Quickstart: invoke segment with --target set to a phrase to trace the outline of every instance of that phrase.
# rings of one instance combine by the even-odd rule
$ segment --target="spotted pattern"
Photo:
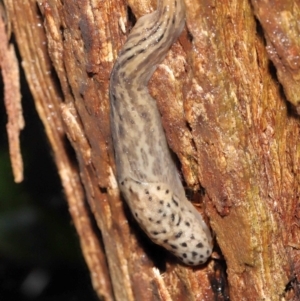
[[[211,239],[209,231],[204,222],[199,222],[199,218],[202,219],[199,213],[191,205],[191,208],[185,206],[185,203],[181,204],[180,200],[175,195],[171,193],[168,185],[160,183],[144,183],[127,178],[121,181],[121,190],[122,190],[131,210],[142,228],[151,239],[156,243],[164,247],[186,264],[191,265],[198,265],[204,263],[211,254],[212,250]]]
[[[141,227],[154,242],[164,247],[186,264],[191,265],[196,265],[204,263],[212,252],[212,239],[209,229],[198,212],[186,198],[184,190],[168,146],[155,100],[151,97],[147,88],[148,82],[156,68],[157,64],[161,63],[170,47],[179,36],[184,26],[185,20],[185,9],[183,0],[160,0],[157,10],[138,19],[119,55],[111,74],[110,83],[111,127],[119,187],[135,218]]]

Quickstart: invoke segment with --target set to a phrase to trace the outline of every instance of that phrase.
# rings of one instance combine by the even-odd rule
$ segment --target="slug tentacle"
[[[164,0],[159,2],[157,10],[138,19],[118,57],[111,74],[110,85],[111,125],[117,171],[117,177],[120,189],[134,216],[142,228],[154,242],[166,248],[188,265],[197,265],[205,262],[212,252],[212,238],[209,230],[199,213],[187,199],[175,165],[170,153],[155,100],[150,95],[147,88],[148,82],[156,68],[157,64],[161,63],[170,47],[181,33],[185,22],[185,9],[183,0]]]

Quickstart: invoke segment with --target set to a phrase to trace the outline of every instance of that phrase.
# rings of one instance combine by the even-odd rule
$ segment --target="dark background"
[[[81,254],[78,237],[70,216],[57,171],[51,154],[51,150],[46,137],[43,126],[38,117],[31,94],[23,74],[21,76],[23,114],[25,119],[25,128],[21,133],[21,146],[24,165],[24,181],[20,184],[14,183],[10,163],[6,127],[7,118],[4,106],[3,93],[3,83],[0,75],[0,211],[0,301],[21,301],[41,301],[98,300],[92,288],[89,272]]]

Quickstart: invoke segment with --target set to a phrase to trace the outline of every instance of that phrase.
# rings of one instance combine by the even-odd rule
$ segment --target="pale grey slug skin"
[[[205,262],[212,253],[212,239],[209,229],[198,212],[186,198],[183,186],[170,153],[155,100],[149,95],[147,84],[158,64],[162,62],[170,47],[182,32],[185,22],[185,7],[182,0],[165,0],[158,2],[157,10],[138,19],[119,55],[111,74],[110,85],[111,126],[117,171],[117,177],[120,189],[134,216],[142,228],[154,242],[166,248],[188,265],[197,265]]]

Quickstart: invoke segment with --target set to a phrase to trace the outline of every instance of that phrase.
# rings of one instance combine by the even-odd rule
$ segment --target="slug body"
[[[162,62],[168,50],[181,33],[185,22],[185,9],[183,0],[164,0],[159,2],[157,10],[140,18],[132,30],[124,46],[121,51],[111,74],[110,87],[111,124],[117,171],[117,177],[120,189],[136,220],[152,241],[166,248],[188,265],[197,265],[205,262],[212,252],[212,240],[210,232],[201,216],[193,206],[186,198],[183,186],[170,153],[155,100],[149,95],[147,84],[158,64]]]

